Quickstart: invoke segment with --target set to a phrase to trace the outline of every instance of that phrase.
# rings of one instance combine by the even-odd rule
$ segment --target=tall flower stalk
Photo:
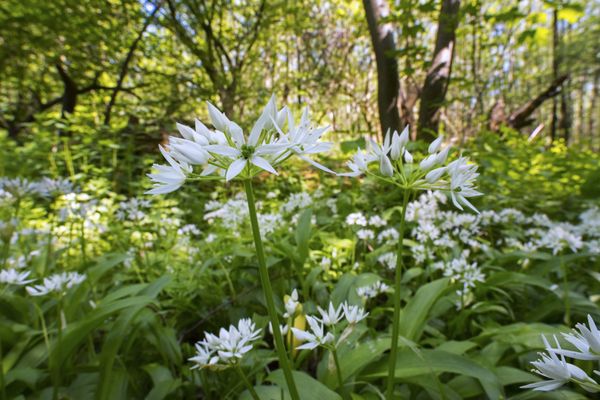
[[[475,180],[478,175],[476,165],[470,164],[465,157],[461,157],[447,164],[450,147],[442,148],[443,137],[439,137],[428,146],[428,154],[417,164],[407,148],[409,140],[409,130],[407,126],[401,134],[387,132],[382,145],[370,139],[368,151],[364,152],[359,149],[351,161],[347,163],[350,171],[339,175],[357,177],[365,174],[373,177],[387,184],[397,187],[402,191],[402,204],[394,285],[394,313],[392,319],[391,343],[386,390],[386,399],[393,398],[399,334],[399,326],[401,310],[401,288],[403,245],[407,204],[412,193],[419,191],[438,190],[447,193],[456,207],[462,210],[464,206],[478,212],[468,199],[482,194],[475,189]],[[375,162],[379,165],[378,170],[370,170],[368,165]]]
[[[313,128],[306,108],[302,114],[300,121],[296,123],[290,110],[285,107],[278,109],[273,95],[247,136],[239,125],[232,121],[214,106],[208,102],[208,112],[214,129],[210,129],[197,119],[193,128],[180,124],[176,125],[182,137],[170,137],[168,145],[158,147],[169,165],[154,165],[155,172],[148,175],[155,185],[147,194],[162,194],[172,192],[178,189],[187,181],[216,180],[240,180],[244,182],[247,197],[249,218],[258,260],[260,279],[272,328],[276,351],[287,383],[288,389],[293,400],[299,400],[299,394],[293,378],[291,363],[287,355],[273,299],[274,295],[267,269],[264,248],[259,228],[252,182],[253,177],[264,171],[278,176],[276,168],[291,158],[295,156],[326,172],[333,172],[310,157],[316,154],[329,150],[333,144],[319,141],[328,127]],[[195,166],[202,167],[199,173],[194,171]]]

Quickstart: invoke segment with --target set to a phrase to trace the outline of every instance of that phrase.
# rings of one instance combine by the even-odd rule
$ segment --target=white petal
[[[245,166],[246,166],[247,160],[242,158],[241,158],[234,160],[230,165],[226,173],[226,181],[229,181],[234,178],[241,173]]]
[[[276,175],[278,175],[277,171],[275,170],[267,160],[259,156],[254,156],[252,157],[251,162],[253,164],[260,168],[261,168]]]
[[[305,156],[301,155],[298,157],[305,161],[319,169],[332,174],[336,174],[335,172],[323,165]]]

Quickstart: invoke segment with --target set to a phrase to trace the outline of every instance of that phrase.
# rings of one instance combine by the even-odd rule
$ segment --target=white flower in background
[[[345,301],[342,306],[344,317],[348,323],[352,325],[356,324],[361,321],[367,317],[369,313],[362,308],[358,306],[354,305],[349,305]]]
[[[75,191],[73,184],[67,179],[61,178],[54,179],[45,177],[39,184],[38,189],[41,195],[45,197],[49,197],[71,193]]]
[[[146,216],[145,211],[151,207],[151,201],[144,199],[133,198],[119,203],[118,208],[115,214],[117,219],[122,221],[124,220],[139,221],[143,220]]]
[[[199,228],[194,224],[186,224],[177,230],[177,234],[180,235],[194,235],[196,236],[201,234],[201,232]]]
[[[28,195],[38,195],[43,194],[39,183],[31,182],[29,180],[22,178],[0,178],[0,190],[7,193],[16,198],[20,198],[24,197]]]
[[[306,343],[305,343],[295,348],[297,349],[307,349],[311,350],[319,346],[326,345],[334,341],[335,337],[329,332],[325,333],[323,323],[311,316],[305,316],[310,328],[310,331],[301,330],[294,327],[291,328],[295,338]]]
[[[542,358],[531,363],[535,368],[534,372],[548,379],[543,381],[529,384],[521,387],[541,391],[552,391],[562,386],[572,380],[575,380],[586,383],[596,384],[596,382],[586,374],[583,370],[576,366],[566,362],[564,356],[557,357],[551,348],[545,337],[541,336],[547,349],[548,353],[539,353]],[[555,337],[557,349],[560,350],[560,346]]]
[[[359,151],[354,157],[354,162],[347,163],[352,172],[338,175],[356,177],[368,171],[368,164],[374,161],[379,161],[379,175],[372,174],[387,183],[391,183],[405,190],[438,190],[449,193],[455,206],[462,210],[464,205],[478,212],[476,208],[466,199],[483,194],[475,190],[475,180],[478,175],[476,165],[468,163],[467,158],[461,157],[445,166],[450,151],[450,147],[441,148],[443,137],[438,137],[429,145],[428,154],[417,166],[413,165],[413,157],[405,148],[408,141],[408,130],[406,129],[400,136],[396,131],[392,134],[388,131],[384,138],[384,143],[380,145],[370,139],[370,150],[365,156]]]
[[[328,257],[322,257],[321,262],[320,260],[320,265],[323,269],[327,269],[331,267],[332,263],[332,260]]]
[[[295,316],[297,309],[300,304],[298,300],[299,299],[297,290],[295,288],[290,295],[284,297],[284,305],[286,312],[284,315],[285,318],[292,318]]]
[[[283,336],[287,335],[289,331],[289,326],[286,324],[282,325],[281,323],[280,326],[280,331]],[[272,334],[273,334],[273,326],[271,322],[268,323],[269,333]]]
[[[356,290],[358,296],[368,299],[369,298],[373,298],[377,296],[382,293],[388,292],[390,287],[381,281],[377,281],[371,285],[359,287]]]
[[[320,306],[316,306],[321,316],[320,320],[324,325],[329,326],[334,325],[338,323],[342,316],[342,306],[334,307],[332,302],[330,302],[327,310],[322,309]]]
[[[31,272],[31,271],[20,272],[13,268],[9,269],[3,270],[0,271],[0,283],[22,286],[27,284],[33,281],[33,279],[27,279]]]
[[[375,234],[372,230],[368,229],[361,229],[356,232],[357,236],[360,240],[364,240],[366,241],[374,239],[375,235]]]
[[[387,252],[378,257],[377,261],[387,268],[391,270],[395,270],[397,263],[397,256],[395,253],[391,252]]]
[[[564,224],[556,224],[550,228],[547,232],[545,232],[537,244],[540,247],[550,248],[555,256],[568,248],[574,253],[583,247],[583,241],[580,235],[574,233],[575,229],[573,225],[562,223]]]
[[[75,272],[63,272],[63,273],[51,275],[43,279],[43,284],[41,285],[27,286],[26,289],[29,294],[33,296],[43,296],[53,292],[61,294],[65,292],[66,290],[82,283],[86,279],[86,275]]]
[[[231,365],[235,364],[247,353],[253,348],[253,343],[260,338],[261,332],[250,319],[241,319],[238,323],[237,327],[232,325],[227,329],[221,328],[218,335],[205,332],[205,339],[196,343],[196,355],[188,360],[195,364],[194,368],[201,368],[219,365]]]
[[[210,118],[216,130],[211,130],[198,120],[194,129],[178,123],[177,127],[183,138],[170,137],[167,149],[160,147],[162,154],[171,166],[155,166],[160,173],[148,175],[157,184],[148,194],[158,194],[171,192],[179,188],[189,176],[198,179],[220,179],[224,176],[225,180],[229,181],[241,175],[245,178],[249,178],[264,170],[277,175],[276,167],[294,155],[327,172],[334,172],[308,157],[329,150],[333,144],[320,142],[321,137],[327,128],[312,128],[307,109],[303,112],[300,123],[296,125],[290,111],[285,107],[277,111],[275,96],[272,96],[247,136],[239,125],[229,119],[212,104],[207,103]],[[191,165],[201,165],[203,169],[200,174],[195,174]],[[282,129],[287,120],[287,133]]]
[[[389,228],[380,232],[377,237],[377,241],[380,243],[387,242],[391,242],[393,243],[398,241],[399,239],[399,232],[394,228]]]
[[[368,225],[376,227],[382,227],[386,225],[387,225],[387,221],[383,218],[378,215],[374,215],[370,217],[368,221]]]
[[[295,211],[300,211],[305,209],[313,204],[313,200],[309,194],[305,192],[300,192],[298,193],[292,193],[287,200],[281,207],[282,213],[291,213]]]
[[[367,219],[361,212],[355,212],[357,213],[352,213],[347,216],[345,222],[346,220],[346,224],[350,225],[365,226],[368,224]]]

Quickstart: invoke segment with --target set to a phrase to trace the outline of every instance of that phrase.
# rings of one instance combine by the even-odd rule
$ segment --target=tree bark
[[[552,30],[553,34],[552,51],[552,77],[554,81],[558,78],[559,64],[558,48],[559,44],[558,19],[558,10],[555,8],[553,11],[553,21]],[[551,122],[550,131],[551,141],[555,141],[556,137],[558,121],[557,110],[558,106],[557,103],[557,99],[553,96],[552,109]]]
[[[428,141],[432,140],[437,134],[440,120],[440,109],[444,102],[450,79],[456,38],[456,31],[459,21],[460,0],[443,0],[438,21],[438,26],[432,64],[427,73],[421,94],[421,98],[417,136],[418,138]]]
[[[388,129],[400,131],[403,127],[398,108],[400,90],[400,83],[398,71],[398,63],[393,52],[396,50],[392,27],[390,23],[381,23],[381,19],[389,15],[389,9],[386,0],[363,0],[363,4],[376,60],[377,70],[378,92],[378,106],[380,125],[382,134],[385,134]]]
[[[543,92],[514,111],[510,115],[506,116],[504,103],[501,99],[496,102],[489,114],[488,127],[492,130],[497,131],[502,124],[504,124],[515,129],[519,129],[531,124],[534,120],[530,117],[543,102],[554,97],[560,93],[561,86],[568,77],[568,75],[563,75],[556,80]]]
[[[121,67],[116,86],[112,92],[110,99],[106,107],[104,115],[104,125],[109,125],[110,123],[112,109],[115,105],[118,94],[122,89],[124,80],[128,72],[129,64],[133,58],[134,53],[145,32],[154,18],[155,16],[162,6],[164,0],[161,0],[155,7],[151,14],[147,17],[142,27],[137,36],[131,45]]]

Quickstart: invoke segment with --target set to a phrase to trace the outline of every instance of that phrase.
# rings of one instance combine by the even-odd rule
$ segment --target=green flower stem
[[[267,268],[263,245],[261,238],[257,215],[253,190],[251,179],[246,179],[244,182],[246,191],[250,220],[252,227],[253,235],[259,266],[259,273],[262,286],[272,327],[276,350],[278,354],[280,365],[283,371],[292,400],[299,400],[300,398],[293,378],[292,371],[289,360],[287,356],[284,343],[274,302],[274,296]]]
[[[568,275],[568,268],[564,261],[564,257],[561,253],[560,258],[560,266],[562,271],[563,279],[564,304],[565,308],[565,312],[564,321],[567,326],[571,326],[571,320],[569,288]]]
[[[0,339],[0,341],[0,399],[3,400],[7,399],[6,394],[3,363],[2,364],[1,360],[3,360],[2,344]]]
[[[235,368],[235,369],[246,386],[251,395],[254,400],[260,400],[260,398],[252,385],[247,378],[242,369],[238,364]]]
[[[348,400],[351,398],[348,394],[344,385],[344,381],[342,376],[341,369],[336,349],[334,346],[331,350],[333,357],[335,365],[338,382],[339,387],[341,391],[342,396],[344,400]]]
[[[393,396],[395,372],[397,353],[401,307],[401,288],[403,245],[405,222],[405,218],[406,210],[410,194],[409,190],[405,190],[404,192],[399,233],[399,238],[395,276],[394,295],[394,309],[391,344],[390,355],[388,369],[388,377],[387,384],[386,399],[391,400]]]
[[[53,394],[52,396],[53,400],[58,400],[59,396],[59,388],[61,384],[61,377],[59,367],[58,365],[54,365],[51,372],[53,384]],[[57,303],[57,312],[58,316],[57,327],[57,344],[56,348],[60,350],[62,339],[62,331],[63,327],[62,322],[62,293],[61,293]]]

